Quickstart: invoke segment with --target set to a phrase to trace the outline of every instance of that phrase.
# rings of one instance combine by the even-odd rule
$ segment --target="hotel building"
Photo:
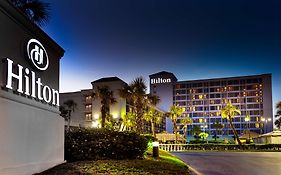
[[[229,100],[241,111],[241,115],[235,116],[233,121],[238,134],[242,134],[244,130],[248,129],[251,131],[258,133],[263,133],[272,131],[273,127],[272,102],[272,91],[271,74],[267,74],[248,76],[196,80],[186,81],[178,81],[173,73],[163,71],[155,74],[150,75],[150,93],[153,95],[157,95],[160,97],[161,101],[157,107],[165,111],[169,110],[170,106],[174,104],[185,108],[185,111],[179,120],[185,117],[189,117],[194,121],[188,128],[188,135],[190,135],[190,130],[195,126],[199,126],[204,131],[209,133],[209,135],[213,135],[216,128],[212,128],[212,124],[216,122],[223,124],[224,128],[220,131],[220,135],[227,136],[232,136],[233,132],[229,126],[229,122],[225,119],[222,119],[220,111],[226,105]],[[168,132],[172,132],[173,128],[170,120],[167,117],[167,123],[166,128]],[[246,114],[250,116],[250,121],[245,121]],[[178,128],[181,129],[182,125],[178,121]]]
[[[101,116],[100,110],[101,106],[101,102],[99,98],[93,98],[92,94],[97,91],[98,87],[102,87],[106,86],[109,90],[113,92],[113,95],[117,102],[111,105],[110,106],[110,113],[114,120],[118,120],[128,112],[131,106],[126,100],[119,95],[119,91],[125,87],[129,85],[118,77],[107,77],[103,78],[91,82],[92,86],[92,89],[88,89],[75,92],[60,93],[60,103],[62,107],[67,100],[73,100],[77,105],[73,112],[71,114],[70,126],[89,127],[98,127],[98,121]],[[166,120],[164,119],[161,124],[155,124],[155,132],[158,133],[166,130]],[[150,133],[151,129],[151,125],[147,122],[144,122],[144,133]]]

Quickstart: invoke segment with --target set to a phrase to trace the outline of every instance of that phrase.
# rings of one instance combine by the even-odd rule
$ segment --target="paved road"
[[[172,153],[184,161],[194,169],[198,171],[201,175],[281,175],[281,152],[180,152],[182,153],[176,152],[178,153]]]

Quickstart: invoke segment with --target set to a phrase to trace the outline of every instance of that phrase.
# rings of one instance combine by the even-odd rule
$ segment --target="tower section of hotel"
[[[214,135],[215,128],[212,128],[212,124],[218,122],[224,126],[219,134],[222,136],[232,136],[233,134],[228,122],[226,119],[222,119],[221,114],[221,109],[226,105],[229,100],[241,111],[241,115],[235,116],[234,119],[234,125],[239,134],[248,129],[259,134],[272,131],[273,127],[272,102],[272,91],[271,74],[264,74],[260,75],[222,78],[208,79],[202,80],[182,81],[174,82],[166,85],[161,83],[157,84],[153,80],[150,85],[150,92],[159,96],[161,100],[161,104],[164,109],[168,110],[169,106],[173,104],[177,105],[186,109],[181,118],[188,117],[192,118],[193,124],[188,127],[188,135],[191,135],[190,131],[193,127],[197,126],[201,128],[201,130],[209,133],[209,135]],[[163,73],[171,76],[172,73],[162,72],[153,75],[153,78],[161,77]],[[246,115],[250,115],[250,121],[245,121]],[[178,125],[180,129],[182,126],[179,121]],[[171,129],[166,131],[171,132]],[[168,123],[167,124],[167,128],[169,128]]]
[[[156,73],[149,76],[150,80],[150,94],[152,95],[156,95],[160,97],[160,101],[158,105],[157,103],[157,108],[158,108],[163,111],[169,111],[170,108],[173,103],[173,87],[175,82],[176,84],[177,80],[177,79],[173,73],[162,71],[163,72]],[[165,123],[163,123],[164,126],[166,122],[166,130],[167,132],[171,132],[173,131],[172,124],[171,120],[168,118],[167,117]]]
[[[0,56],[1,60],[0,65],[0,83],[1,87],[0,92],[0,175],[21,175],[38,173],[51,167],[64,162],[64,120],[59,114],[59,68],[60,58],[64,55],[64,50],[45,33],[7,0],[2,0],[0,3]]]

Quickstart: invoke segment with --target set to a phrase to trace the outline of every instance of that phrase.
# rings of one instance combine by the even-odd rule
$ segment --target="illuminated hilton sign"
[[[160,84],[167,83],[171,83],[171,79],[169,78],[155,78],[151,79],[151,84]]]
[[[13,79],[17,81],[17,87],[16,91],[22,94],[45,101],[47,103],[54,105],[59,106],[59,94],[58,90],[52,89],[48,86],[43,84],[40,78],[36,78],[36,73],[28,68],[24,68],[21,64],[16,64],[10,59],[6,57],[7,63],[7,82],[5,87],[14,91],[15,87],[15,83],[13,83]],[[49,61],[47,53],[45,49],[41,43],[35,39],[30,39],[27,45],[27,53],[29,61],[32,66],[40,71],[43,71],[47,69],[49,65]]]

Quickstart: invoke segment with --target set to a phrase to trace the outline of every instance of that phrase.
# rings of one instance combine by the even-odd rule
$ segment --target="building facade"
[[[224,126],[219,135],[229,136],[233,135],[231,128],[229,127],[229,123],[226,119],[222,119],[220,111],[227,103],[229,101],[241,111],[241,115],[235,116],[234,119],[234,125],[239,135],[242,134],[244,130],[250,129],[252,131],[258,133],[263,133],[272,131],[273,127],[272,102],[272,91],[271,74],[266,74],[250,76],[233,77],[186,81],[177,81],[176,77],[171,73],[167,72],[161,72],[150,75],[150,93],[159,96],[162,102],[158,107],[163,110],[168,111],[170,106],[174,104],[185,108],[185,111],[179,120],[185,117],[189,117],[193,120],[193,124],[189,126],[188,133],[190,136],[190,130],[195,126],[200,127],[202,131],[208,132],[210,136],[215,133],[215,128],[212,128],[212,124],[218,122]],[[172,133],[172,125],[169,125],[170,121],[167,118],[167,131]],[[246,115],[250,115],[250,121],[245,120]],[[182,126],[179,121],[178,127],[180,130]]]
[[[83,127],[85,126],[85,120],[87,121],[88,118],[91,119],[91,113],[92,109],[91,108],[89,109],[87,105],[92,103],[90,93],[93,91],[90,89],[87,89],[83,90],[74,92],[60,93],[60,105],[62,106],[66,106],[65,103],[69,100],[73,100],[76,104],[76,108],[75,106],[74,111],[71,111],[71,115],[70,126]],[[67,121],[65,121],[65,125],[67,125]]]
[[[61,106],[65,106],[65,102],[69,100],[73,100],[77,104],[74,110],[71,114],[70,126],[87,127],[99,127],[99,122],[101,118],[101,100],[97,97],[93,97],[93,92],[97,92],[98,88],[106,86],[109,90],[113,92],[113,95],[116,101],[116,103],[110,105],[110,114],[114,120],[119,121],[132,107],[127,101],[127,100],[119,96],[119,91],[129,85],[118,77],[105,77],[107,78],[102,78],[95,81],[91,82],[93,88],[74,92],[60,93],[60,102]],[[155,124],[155,132],[158,133],[162,132],[166,130],[166,120],[162,120],[161,124]],[[149,122],[144,122],[144,133],[151,133],[151,126]],[[67,126],[67,121],[65,123]],[[155,109],[158,110],[160,109]]]
[[[60,102],[62,106],[68,100],[73,100],[77,105],[71,115],[71,119],[70,126],[89,127],[97,127],[101,114],[100,112],[101,102],[99,98],[93,98],[93,93],[97,91],[98,87],[106,86],[109,90],[113,92],[113,95],[117,102],[111,105],[110,106],[110,113],[113,117],[113,118],[117,120],[121,118],[121,116],[126,114],[127,105],[125,100],[119,96],[119,89],[121,89],[125,86],[127,86],[127,83],[117,77],[109,77],[105,78],[102,78],[92,82],[92,89],[88,89],[75,92],[61,93],[60,96]]]

